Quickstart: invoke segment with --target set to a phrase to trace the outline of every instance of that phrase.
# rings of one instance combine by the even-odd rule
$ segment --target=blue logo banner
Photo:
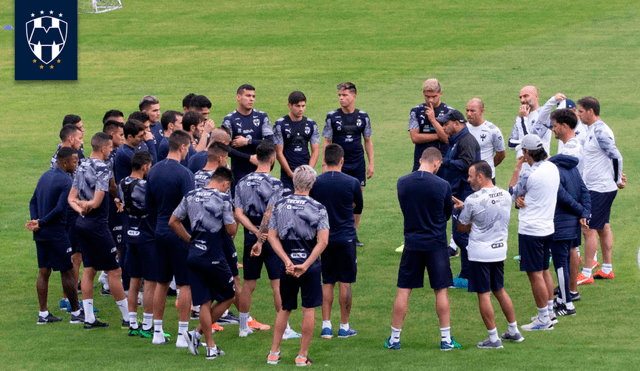
[[[77,80],[77,0],[15,0],[15,80]]]

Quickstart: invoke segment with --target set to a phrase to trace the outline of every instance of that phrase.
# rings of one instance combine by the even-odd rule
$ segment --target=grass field
[[[236,325],[213,337],[228,354],[210,363],[172,345],[156,347],[143,339],[129,338],[116,326],[103,330],[86,331],[68,322],[37,327],[36,248],[24,224],[29,219],[28,203],[39,176],[45,171],[57,143],[62,116],[72,113],[82,116],[86,130],[85,143],[101,126],[101,117],[108,108],[131,113],[145,93],[160,98],[162,110],[181,108],[181,99],[190,92],[207,95],[213,103],[210,115],[217,123],[236,107],[235,90],[243,82],[257,86],[256,108],[267,112],[273,121],[287,113],[286,96],[293,90],[302,90],[308,97],[307,116],[322,122],[327,112],[338,107],[335,84],[350,80],[358,86],[357,107],[368,112],[373,122],[376,170],[365,191],[365,208],[359,233],[366,246],[358,251],[359,272],[351,323],[358,332],[357,338],[321,340],[319,322],[309,351],[318,368],[345,369],[549,369],[637,369],[640,327],[638,286],[640,275],[636,261],[638,239],[640,139],[634,134],[639,117],[640,4],[635,1],[557,1],[517,2],[503,0],[418,2],[404,1],[220,1],[212,2],[123,0],[124,9],[98,15],[79,15],[78,82],[14,82],[13,34],[23,30],[0,31],[0,154],[0,309],[0,363],[6,369],[156,369],[210,367],[241,369],[264,368],[273,332],[267,331],[239,340]],[[615,238],[613,259],[616,281],[581,287],[576,317],[562,318],[553,332],[525,333],[526,341],[495,352],[474,347],[487,336],[473,294],[450,289],[452,334],[464,347],[457,352],[440,352],[433,294],[427,290],[414,291],[402,336],[403,350],[395,353],[381,348],[389,334],[399,255],[392,250],[403,242],[401,216],[396,197],[395,181],[411,169],[413,150],[406,128],[410,108],[422,102],[421,83],[428,77],[437,77],[443,85],[443,101],[461,111],[472,96],[485,101],[485,118],[497,124],[507,137],[518,111],[518,89],[529,84],[538,86],[541,103],[559,91],[574,100],[590,95],[600,99],[602,119],[614,130],[629,183],[614,202],[611,223]],[[505,265],[506,288],[513,300],[519,324],[525,324],[536,311],[526,276],[512,259],[517,253],[517,219],[514,211],[510,229],[510,253]],[[260,281],[250,313],[259,320],[273,325],[275,316],[266,280]],[[96,304],[102,319],[117,325],[120,315],[111,297],[97,295]],[[513,151],[497,169],[498,186],[506,187],[516,159]],[[48,303],[53,314],[59,314],[60,278],[53,274]],[[279,368],[291,368],[299,342],[289,340],[282,345],[284,361]],[[13,0],[0,0],[0,25],[14,24]],[[177,334],[177,312],[171,307],[165,315],[165,331]],[[506,331],[506,321],[499,311],[496,317],[499,332]],[[300,329],[301,311],[292,315],[292,327]],[[451,265],[456,274],[460,263],[456,258]]]

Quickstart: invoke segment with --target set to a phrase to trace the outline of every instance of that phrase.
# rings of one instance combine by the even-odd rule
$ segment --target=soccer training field
[[[72,113],[82,116],[85,128],[85,154],[90,155],[90,137],[102,128],[101,118],[109,108],[131,113],[145,94],[158,96],[162,110],[181,110],[182,98],[189,93],[204,94],[214,103],[209,116],[219,125],[223,116],[236,108],[235,91],[244,82],[256,86],[256,108],[267,112],[272,122],[288,113],[287,96],[293,90],[302,90],[308,98],[306,115],[322,124],[326,113],[338,107],[336,84],[348,80],[358,85],[357,107],[371,116],[375,154],[375,174],[364,191],[365,204],[359,234],[364,246],[358,250],[358,282],[353,285],[353,309],[350,324],[359,334],[349,339],[320,339],[320,309],[309,354],[318,369],[517,369],[612,370],[637,369],[640,340],[638,247],[640,139],[636,133],[639,116],[640,4],[636,1],[550,1],[521,2],[501,0],[397,1],[226,1],[123,0],[123,9],[103,14],[78,15],[78,82],[14,82],[14,33],[24,29],[0,30],[0,299],[0,364],[6,369],[170,369],[184,368],[265,369],[273,331],[258,332],[239,339],[236,324],[213,336],[226,355],[210,362],[175,347],[178,319],[172,300],[168,300],[163,329],[174,335],[168,345],[152,346],[149,339],[131,338],[118,325],[121,317],[112,297],[94,296],[101,320],[112,323],[110,328],[87,331],[68,323],[69,315],[58,310],[61,289],[59,273],[51,274],[48,308],[64,322],[36,327],[38,305],[36,291],[37,265],[35,243],[24,225],[29,219],[29,200],[56,147],[63,116]],[[524,332],[524,343],[506,343],[501,350],[478,349],[475,344],[488,336],[479,313],[477,296],[462,290],[449,289],[452,334],[464,348],[441,353],[434,295],[430,289],[414,290],[403,329],[401,352],[382,349],[389,332],[400,255],[393,250],[403,242],[402,217],[396,195],[396,180],[411,171],[414,147],[406,130],[410,109],[424,100],[420,89],[425,78],[439,78],[443,91],[442,101],[463,112],[468,100],[477,96],[485,102],[484,118],[498,125],[507,138],[519,109],[518,91],[525,85],[537,86],[541,104],[559,91],[575,101],[584,96],[595,96],[601,103],[601,117],[612,129],[623,158],[628,187],[618,192],[612,211],[614,280],[581,286],[576,317],[560,317],[554,331]],[[508,257],[505,263],[505,287],[512,298],[519,326],[537,313],[528,280],[513,258],[517,253],[517,210],[512,211]],[[251,313],[258,321],[273,325],[275,314],[268,281],[261,279],[254,295]],[[515,153],[511,151],[496,170],[497,185],[506,189],[515,164]],[[283,340],[281,368],[292,368],[300,340]],[[14,23],[14,0],[0,0],[0,26]],[[498,332],[507,330],[507,322],[493,299]],[[291,326],[299,332],[302,315],[300,309],[291,316]],[[339,306],[334,300],[332,327],[338,330]],[[454,275],[460,271],[459,258],[451,259]],[[552,155],[558,141],[552,139]],[[236,241],[240,256],[243,245]]]

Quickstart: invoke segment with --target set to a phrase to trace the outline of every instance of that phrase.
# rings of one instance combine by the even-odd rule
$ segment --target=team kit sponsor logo
[[[77,0],[57,0],[53,1],[33,0],[15,0],[15,9],[16,30],[15,39],[15,80],[77,80]]]

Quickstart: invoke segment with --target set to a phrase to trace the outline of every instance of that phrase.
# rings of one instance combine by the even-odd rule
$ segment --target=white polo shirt
[[[502,133],[498,127],[492,123],[486,120],[481,124],[475,127],[469,123],[466,125],[470,133],[475,137],[481,148],[481,160],[485,161],[492,167],[492,178],[495,178],[495,168],[493,158],[495,152],[505,151],[505,142]]]
[[[617,191],[617,183],[621,182],[622,166],[622,157],[615,144],[615,138],[613,132],[602,120],[599,120],[588,126],[587,137],[584,146],[584,170],[583,179],[587,188],[591,191],[602,193]],[[614,163],[617,163],[617,174],[614,170]]]
[[[522,187],[525,197],[524,201],[527,206],[519,210],[519,226],[518,230],[519,234],[542,237],[550,235],[554,233],[554,218],[558,189],[560,182],[559,172],[555,164],[545,160],[534,163],[531,167],[531,172]]]

